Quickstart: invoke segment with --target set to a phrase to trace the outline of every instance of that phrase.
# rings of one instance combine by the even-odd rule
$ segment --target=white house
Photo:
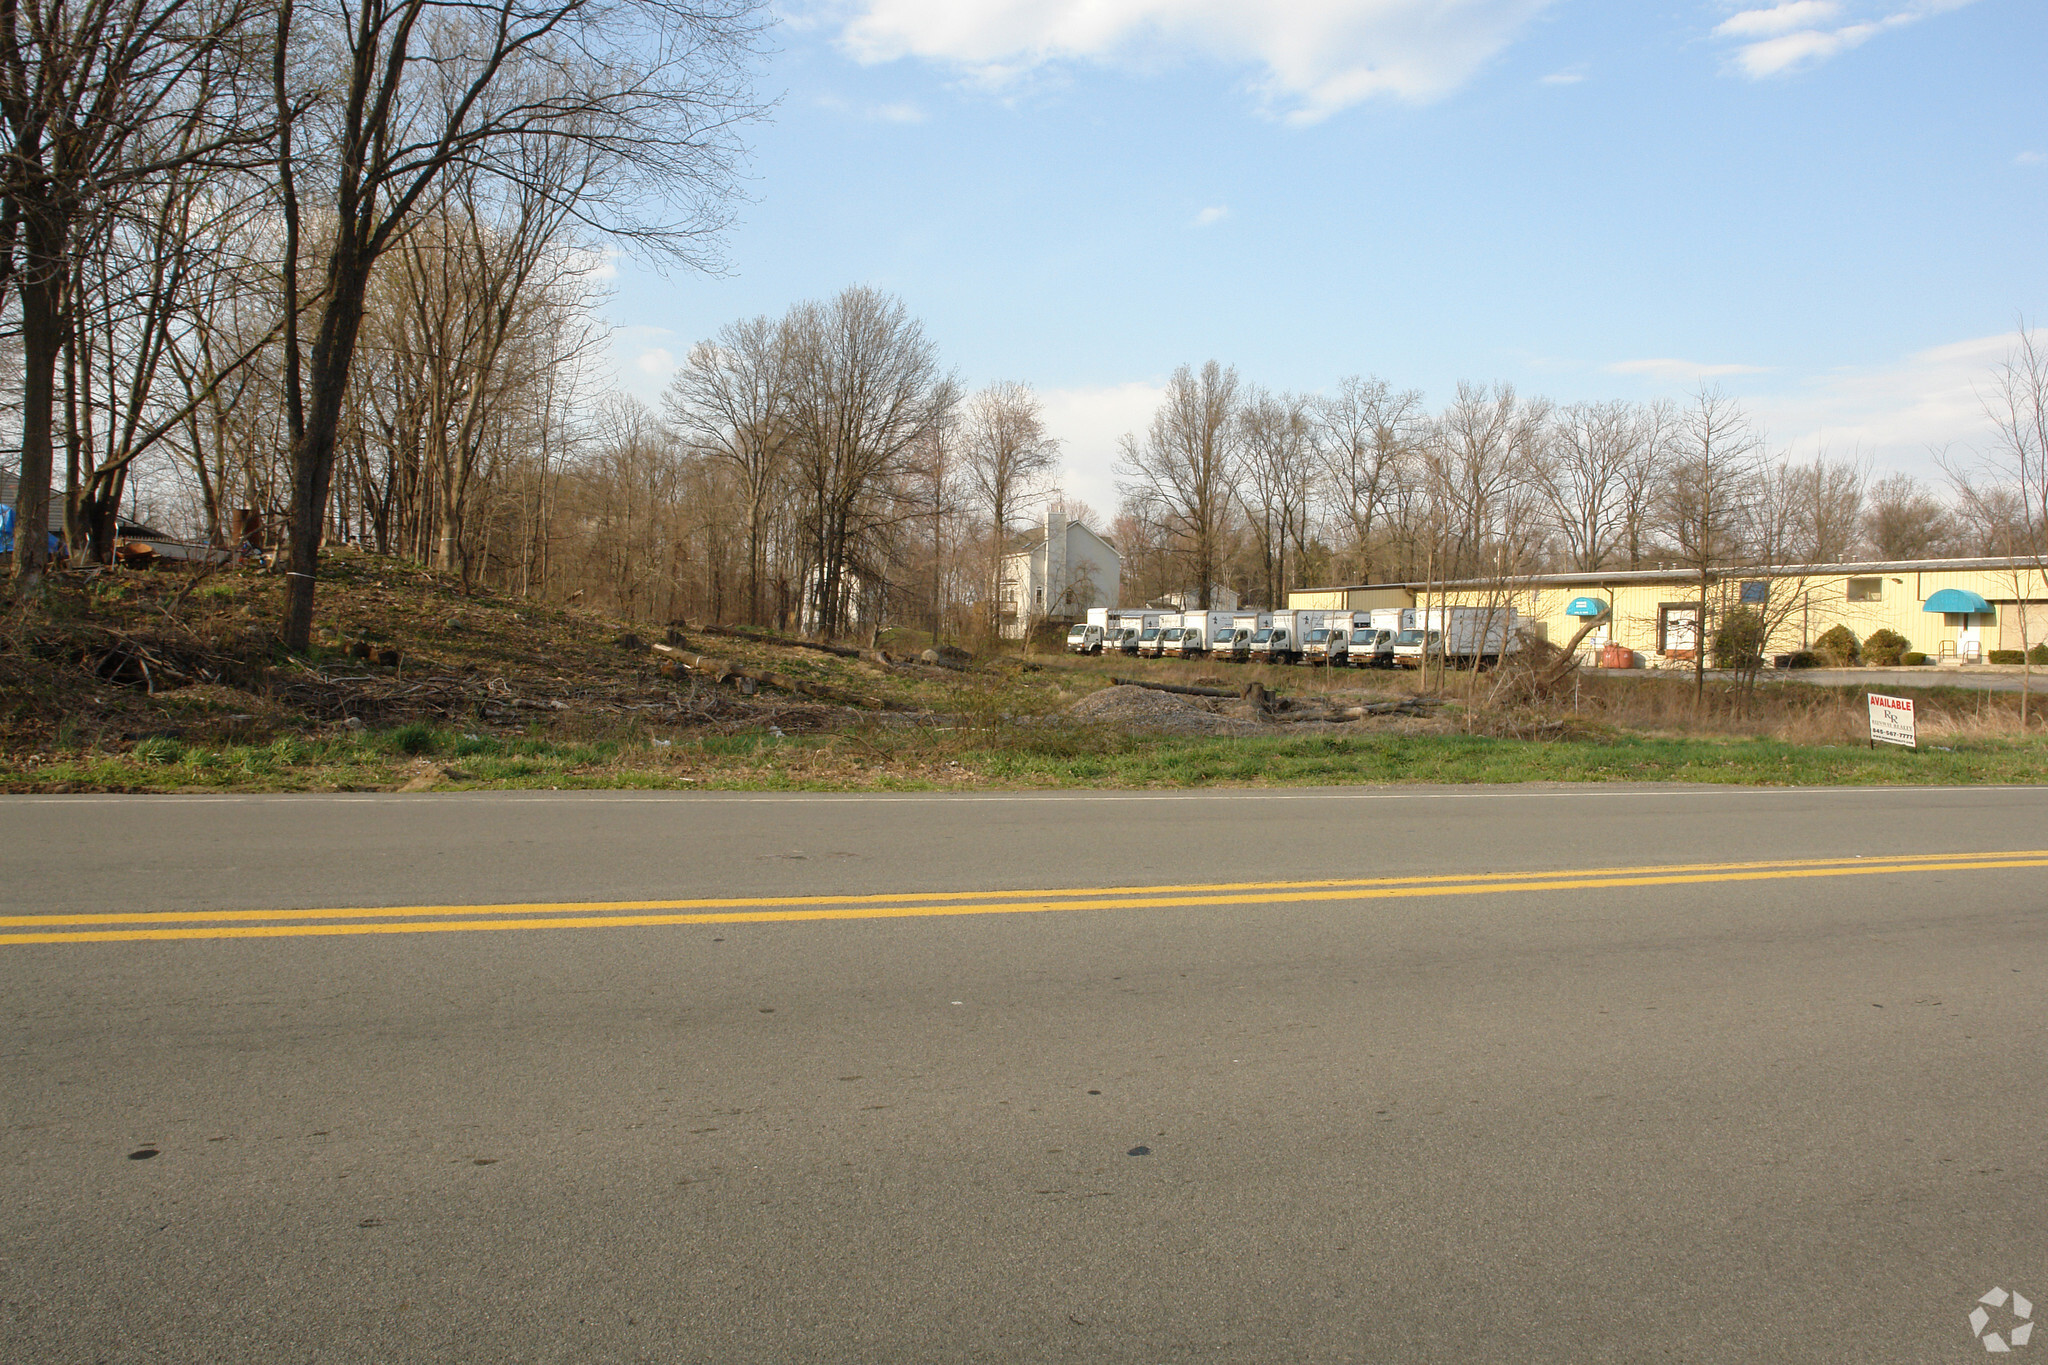
[[[1023,638],[1032,623],[1043,620],[1070,622],[1083,618],[1089,607],[1118,605],[1121,561],[1116,549],[1080,522],[1067,518],[1064,508],[1056,505],[1047,510],[1044,528],[1031,543],[1003,558],[998,591],[1000,632],[1006,638]]]
[[[1200,594],[1192,589],[1166,593],[1155,601],[1152,605],[1161,605],[1177,611],[1188,612],[1198,609]],[[1233,589],[1221,584],[1212,584],[1208,607],[1214,610],[1237,611],[1241,604],[1239,596]]]

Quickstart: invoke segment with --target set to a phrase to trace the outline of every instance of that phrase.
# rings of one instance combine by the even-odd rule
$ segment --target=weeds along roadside
[[[338,562],[320,649],[308,659],[286,659],[265,642],[276,609],[276,578],[237,570],[196,582],[171,574],[108,573],[70,582],[39,620],[10,615],[0,633],[0,785],[8,789],[313,789],[351,786],[624,785],[824,787],[1135,786],[1422,780],[1930,780],[1944,758],[1890,778],[1840,757],[1865,739],[1864,688],[1781,684],[1748,695],[1716,685],[1696,715],[1688,680],[1579,675],[1536,707],[1501,705],[1498,674],[1453,674],[1447,735],[1399,723],[1334,737],[1165,738],[1075,722],[1066,709],[1116,676],[1234,691],[1253,681],[1296,698],[1380,698],[1414,694],[1420,679],[1408,673],[1191,661],[991,653],[968,673],[892,668],[706,633],[689,644],[843,691],[871,694],[929,717],[839,714],[831,734],[804,730],[806,703],[770,704],[673,675],[627,624],[585,613],[471,594],[428,571],[367,557]],[[2033,751],[2015,737],[2016,695],[1917,688],[1923,744],[1978,749],[1961,780],[2035,780]],[[434,698],[437,682],[499,682],[513,700],[567,696],[563,709],[518,711],[512,723],[467,714],[401,713],[406,697]],[[225,659],[233,668],[224,681],[152,690],[103,676],[114,639],[137,639],[175,667]],[[334,693],[307,680],[354,675],[401,714],[371,715],[356,733],[318,709]],[[734,711],[701,732],[633,709],[699,695],[726,697]],[[355,661],[357,644],[401,654],[391,669]]]

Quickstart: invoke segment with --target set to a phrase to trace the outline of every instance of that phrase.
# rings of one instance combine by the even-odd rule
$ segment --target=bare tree
[[[2029,603],[2041,583],[2048,580],[2048,349],[2023,322],[2016,346],[1995,371],[1983,404],[1996,434],[1992,448],[1971,465],[1950,462],[1946,469],[1965,515],[1979,523],[1992,554],[2005,561],[2005,574],[2010,582],[2023,662],[2020,721],[2023,730],[2028,723],[2032,644],[2037,624],[2030,619]]]
[[[1236,470],[1237,373],[1213,360],[1206,363],[1199,376],[1186,364],[1174,371],[1163,400],[1143,440],[1129,433],[1120,442],[1119,487],[1126,498],[1151,510],[1181,550],[1184,561],[1194,575],[1199,607],[1207,609],[1221,562]]]
[[[1308,400],[1296,395],[1273,395],[1254,387],[1238,413],[1240,462],[1239,495],[1259,551],[1265,603],[1273,608],[1284,606],[1289,583],[1287,549],[1291,539],[1298,549],[1306,539],[1313,477],[1317,463],[1316,430]]]
[[[1952,509],[1911,474],[1900,472],[1885,476],[1869,486],[1864,501],[1861,531],[1873,554],[1880,560],[1908,560],[1932,557],[1953,552],[1960,529]]]
[[[1577,404],[1556,410],[1545,427],[1542,456],[1534,465],[1537,485],[1553,525],[1563,539],[1565,564],[1572,571],[1591,572],[1605,567],[1627,532],[1629,502],[1627,492],[1632,468],[1639,462],[1649,435],[1642,417],[1630,404],[1614,402]]]
[[[821,634],[836,634],[850,623],[852,602],[860,589],[878,584],[881,571],[874,535],[908,513],[896,507],[890,484],[923,441],[946,420],[957,401],[957,390],[939,371],[936,350],[899,300],[867,287],[853,287],[826,303],[804,303],[789,318],[789,427],[794,472],[804,495],[811,616]]]
[[[1521,401],[1511,385],[1482,386],[1461,382],[1454,402],[1437,418],[1431,442],[1430,466],[1448,522],[1444,562],[1439,566],[1446,577],[1483,571],[1506,556],[1516,560],[1526,551],[1525,536],[1534,529],[1526,505],[1548,405],[1543,400]]]
[[[1703,705],[1706,652],[1713,631],[1719,570],[1738,561],[1744,546],[1746,505],[1762,467],[1762,441],[1738,404],[1717,388],[1700,388],[1680,412],[1659,504],[1659,529],[1690,576],[1695,599],[1691,623],[1696,711]]]
[[[302,359],[295,324],[286,344],[286,407],[292,447],[292,516],[285,644],[303,651],[310,638],[317,554],[372,267],[453,174],[473,174],[480,185],[519,186],[559,195],[571,216],[683,261],[697,263],[726,216],[739,122],[755,113],[746,88],[758,21],[756,0],[504,0],[478,7],[451,0],[284,0],[277,12],[273,85],[280,129],[278,164],[285,232],[284,297],[298,298],[302,177],[321,177],[332,226],[322,265],[323,284],[310,353]],[[581,171],[573,186],[531,184],[532,146],[551,143],[573,148]],[[295,82],[291,53],[336,52],[340,70]]]
[[[1059,442],[1045,432],[1038,398],[1028,385],[1003,381],[980,391],[967,401],[960,416],[958,438],[963,471],[976,504],[988,516],[991,561],[987,567],[989,617],[986,628],[993,637],[999,626],[1002,561],[1008,548],[1012,520],[1025,505],[1044,494],[1059,462]]]
[[[1810,563],[1842,563],[1854,557],[1861,537],[1867,473],[1859,461],[1830,461],[1823,451],[1811,463],[1785,466],[1782,474],[1791,484],[1803,525],[1803,539]]]
[[[57,374],[66,337],[73,333],[72,261],[81,241],[128,193],[178,167],[233,162],[236,151],[263,137],[262,127],[241,117],[231,96],[240,87],[230,74],[242,54],[236,39],[257,12],[253,0],[8,0],[0,6],[0,120],[4,120],[8,151],[0,166],[0,305],[10,291],[18,298],[22,339],[22,404],[18,528],[13,574],[20,593],[37,592],[48,560],[45,538],[53,464]]]
[[[746,620],[753,625],[763,623],[762,585],[765,574],[773,501],[788,478],[789,333],[785,327],[763,315],[725,325],[712,340],[697,343],[663,395],[668,418],[693,449],[731,466],[746,508]]]
[[[1375,536],[1376,524],[1391,505],[1401,500],[1424,424],[1422,395],[1416,391],[1395,391],[1384,379],[1353,377],[1341,380],[1336,395],[1317,407],[1320,433],[1315,445],[1323,464],[1332,507],[1349,536],[1350,575],[1366,582],[1377,567]]]
[[[1674,440],[1679,430],[1678,408],[1666,399],[1635,408],[1635,430],[1628,457],[1623,461],[1618,484],[1621,549],[1625,550],[1628,568],[1640,568],[1644,562],[1657,517],[1657,506],[1664,488]]]

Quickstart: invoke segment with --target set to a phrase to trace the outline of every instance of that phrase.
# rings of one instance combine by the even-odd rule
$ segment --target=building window
[[[1865,577],[1847,579],[1846,597],[1849,602],[1874,602],[1882,600],[1882,578],[1876,577]]]
[[[1044,590],[1042,587],[1035,590],[1034,596],[1035,604],[1041,607],[1044,605]]]

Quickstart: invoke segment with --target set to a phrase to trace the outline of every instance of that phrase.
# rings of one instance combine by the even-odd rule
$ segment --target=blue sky
[[[2048,315],[2048,3],[2036,0],[1341,0],[801,0],[784,9],[762,88],[781,103],[752,137],[750,200],[728,242],[728,275],[657,274],[623,261],[608,309],[620,382],[651,400],[689,344],[727,321],[865,282],[900,294],[969,387],[1005,378],[1034,384],[1066,449],[1068,492],[1111,512],[1115,437],[1144,423],[1172,367],[1217,358],[1270,389],[1326,390],[1345,374],[1375,373],[1441,404],[1459,380],[1505,381],[1561,401],[1679,395],[1706,378],[1742,397],[1778,446],[1865,456],[1874,467],[1931,472],[1930,449],[1979,439],[1978,389],[2016,323]]]

